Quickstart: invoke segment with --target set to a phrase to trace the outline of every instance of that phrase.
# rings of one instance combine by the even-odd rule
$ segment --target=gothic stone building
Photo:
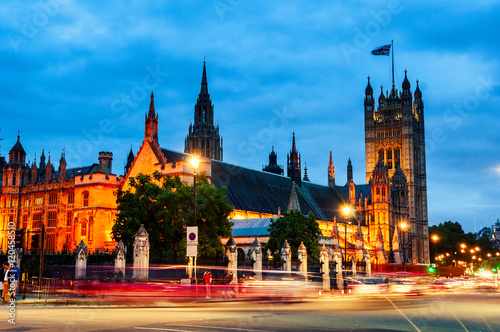
[[[399,95],[394,87],[387,96],[381,95],[378,110],[374,108],[373,92],[369,82],[365,92],[366,158],[367,184],[356,185],[353,181],[351,161],[347,166],[347,181],[344,186],[335,184],[335,170],[331,151],[329,162],[326,166],[327,185],[315,184],[309,181],[306,167],[303,173],[294,133],[292,137],[292,146],[287,158],[287,176],[277,163],[277,154],[273,149],[269,156],[269,163],[260,171],[222,162],[222,142],[218,126],[214,125],[214,108],[208,90],[206,67],[204,62],[200,92],[194,108],[194,123],[189,126],[184,153],[161,147],[158,140],[159,120],[155,110],[153,93],[145,120],[145,130],[143,142],[136,155],[130,150],[124,176],[111,175],[112,153],[104,152],[99,154],[99,164],[67,169],[63,153],[57,172],[49,161],[45,166],[45,155],[41,156],[39,166],[25,164],[26,154],[18,138],[3,168],[0,226],[5,231],[9,220],[15,221],[16,227],[32,233],[39,232],[43,223],[47,232],[46,248],[50,251],[73,250],[82,239],[88,246],[90,251],[111,250],[116,244],[111,237],[111,228],[116,212],[116,201],[113,193],[117,188],[127,189],[129,178],[141,173],[160,172],[165,175],[178,175],[187,183],[192,183],[194,172],[189,161],[193,154],[203,157],[198,172],[204,172],[216,187],[226,186],[229,203],[235,206],[231,218],[235,222],[234,233],[236,242],[241,245],[252,243],[256,236],[265,241],[268,221],[279,216],[281,209],[299,209],[305,214],[314,213],[324,236],[330,237],[334,222],[338,221],[339,243],[345,243],[352,250],[358,230],[363,234],[365,249],[375,250],[378,232],[382,232],[384,249],[388,251],[401,235],[398,225],[404,220],[411,225],[411,230],[404,235],[411,247],[405,257],[412,262],[428,262],[428,251],[423,118],[423,106],[418,85],[413,104],[408,80],[403,81],[403,93]],[[346,216],[341,212],[345,204],[355,208],[355,213]],[[0,244],[5,248],[7,240],[1,231]],[[23,248],[30,250],[29,245],[26,240]]]

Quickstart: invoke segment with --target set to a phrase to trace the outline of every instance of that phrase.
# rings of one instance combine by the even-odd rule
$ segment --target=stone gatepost
[[[330,279],[329,258],[329,254],[327,249],[326,248],[325,244],[324,243],[322,249],[321,247],[320,257],[321,269],[323,277],[323,290],[328,292],[331,288],[330,287]]]
[[[140,229],[136,232],[133,248],[134,261],[133,262],[133,279],[147,279],[149,275],[149,255],[150,251],[149,236],[142,223]]]
[[[356,276],[356,257],[354,256],[351,257],[352,267],[352,275],[355,276]]]
[[[232,272],[233,274],[233,279],[232,283],[237,283],[237,248],[236,243],[232,237],[230,237],[226,244],[226,255],[228,258],[228,272]]]
[[[82,239],[80,243],[76,248],[76,262],[75,279],[83,279],[86,277],[87,257],[87,253],[88,249],[85,245]]]
[[[194,265],[194,257],[190,256],[191,257],[188,257],[187,274],[189,278],[190,279],[191,279],[193,275]]]
[[[298,249],[298,259],[300,263],[299,267],[299,271],[305,278],[307,281],[307,250],[302,241]]]
[[[403,263],[401,257],[400,249],[399,244],[399,239],[398,232],[399,231],[395,230],[392,242],[392,246],[394,254],[394,259],[396,264],[401,264]]]
[[[382,232],[380,226],[379,227],[377,235],[376,249],[377,259],[377,264],[385,264],[387,263],[387,259],[385,254],[384,245],[384,241]]]
[[[115,267],[114,269],[115,277],[120,279],[125,277],[126,257],[127,248],[126,248],[124,244],[121,240],[115,248]]]
[[[254,278],[260,280],[262,279],[262,248],[257,238],[256,237],[254,241],[252,244],[251,255],[253,262]]]
[[[360,222],[358,219],[358,224],[355,241],[355,259],[361,261],[364,259],[364,240]]]
[[[281,259],[284,263],[283,264],[283,270],[286,271],[291,272],[291,265],[292,255],[290,247],[286,239],[285,242],[283,245],[280,255],[281,255]]]
[[[342,253],[338,250],[334,250],[333,259],[337,265],[335,266],[336,270],[337,287],[338,289],[342,289],[344,288],[343,279],[342,260]]]
[[[365,253],[365,258],[366,268],[365,273],[366,271],[366,277],[371,277],[371,258],[369,253]]]

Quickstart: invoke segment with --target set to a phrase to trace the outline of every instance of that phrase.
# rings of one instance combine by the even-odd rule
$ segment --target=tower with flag
[[[383,214],[373,216],[370,226],[375,231],[379,226],[383,228],[387,222],[390,236],[397,232],[406,238],[401,243],[409,244],[404,248],[405,256],[409,262],[418,263],[429,263],[429,248],[427,202],[424,113],[424,105],[418,79],[416,83],[416,87],[412,95],[411,86],[406,70],[400,91],[395,87],[394,78],[394,56],[392,51],[392,87],[384,92],[383,86],[380,87],[380,93],[377,106],[369,76],[365,92],[364,106],[366,175],[367,182],[374,181],[373,176],[374,169],[382,165],[386,168],[391,185],[391,189],[384,200],[395,202],[384,219]],[[371,54],[389,56],[390,50],[394,51],[392,42],[374,49]],[[410,230],[402,233],[398,226],[404,222],[410,225]],[[398,185],[403,181],[407,181],[407,190]],[[406,208],[410,214],[404,213]]]

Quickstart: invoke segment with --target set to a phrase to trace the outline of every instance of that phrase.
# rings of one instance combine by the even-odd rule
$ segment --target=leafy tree
[[[271,220],[268,230],[270,233],[270,238],[264,248],[269,251],[274,255],[278,255],[286,239],[291,247],[293,257],[297,257],[297,251],[302,241],[306,247],[309,256],[313,261],[319,259],[320,248],[319,245],[319,236],[321,235],[321,231],[313,213],[309,213],[307,217],[302,214],[299,210],[291,210],[293,211],[283,213],[283,217]]]
[[[153,175],[141,174],[129,179],[130,190],[120,190],[116,192],[118,208],[117,216],[112,229],[113,238],[117,241],[122,240],[129,249],[130,255],[136,232],[142,223],[149,235],[151,257],[184,257],[186,247],[186,226],[193,225],[195,219],[199,230],[199,243],[198,250],[199,256],[207,256],[212,257],[223,253],[223,248],[218,236],[230,236],[232,223],[226,219],[234,208],[228,204],[225,194],[226,188],[217,189],[209,183],[204,174],[197,175],[196,196],[196,219],[193,215],[193,187],[183,183],[179,177],[165,176],[156,171]]]
[[[479,246],[480,250],[475,256],[485,258],[487,253],[493,251],[491,243],[487,238],[476,239],[473,233],[465,233],[460,223],[456,222],[447,221],[436,226],[429,226],[430,256],[431,260],[435,262],[435,257],[439,255],[448,253],[449,255],[442,261],[443,265],[452,265],[452,259],[471,262],[471,256],[470,250]],[[466,248],[463,253],[460,245],[465,244]],[[433,240],[433,235],[437,235],[437,240]]]

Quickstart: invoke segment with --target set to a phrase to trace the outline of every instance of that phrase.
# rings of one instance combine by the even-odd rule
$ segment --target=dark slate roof
[[[212,159],[212,182],[218,189],[226,185],[227,189],[228,202],[239,210],[260,212],[264,213],[277,214],[279,206],[284,212],[288,205],[293,181],[287,177],[262,171],[258,171],[218,161]],[[302,213],[306,215],[313,212],[317,220],[331,221],[335,217],[342,217],[341,208],[344,202],[339,191],[335,191],[329,187],[308,182],[295,185]],[[160,149],[169,163],[184,160],[190,155],[165,149]]]
[[[368,196],[366,195],[370,195],[370,200],[371,198],[371,186],[367,184],[364,184],[360,185],[355,185],[356,202],[357,200],[358,202],[360,193],[362,193],[362,198],[363,200]],[[341,187],[337,187],[344,197],[347,199],[349,198],[349,185]]]
[[[73,177],[82,176],[80,175],[90,174],[93,169],[97,169],[98,168],[98,164],[94,163],[93,165],[87,166],[78,167],[74,168],[66,169],[66,179],[71,179],[71,176],[73,172]],[[42,182],[40,183],[45,183],[46,174],[44,171],[43,174],[39,174],[38,181]],[[56,179],[54,180],[59,181],[60,175],[60,171],[56,171],[51,175]]]
[[[269,236],[270,234],[267,229],[269,228],[270,222],[272,218],[259,218],[255,219],[235,219],[231,220],[234,224],[232,230],[233,236],[237,237],[260,236]]]

